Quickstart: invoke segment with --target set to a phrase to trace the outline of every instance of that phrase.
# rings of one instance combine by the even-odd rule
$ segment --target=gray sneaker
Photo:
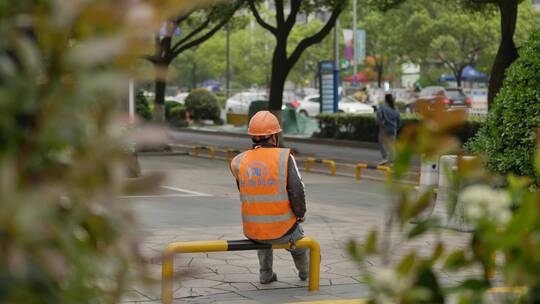
[[[265,281],[261,279],[260,282],[262,284],[267,284],[271,283],[275,281],[277,281],[277,275],[275,272],[273,273],[271,278]]]

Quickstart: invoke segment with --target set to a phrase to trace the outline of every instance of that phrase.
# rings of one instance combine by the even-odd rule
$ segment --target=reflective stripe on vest
[[[290,219],[290,218],[295,215],[291,212],[286,213],[288,214],[279,215],[275,215],[271,216],[267,215],[242,215],[243,221],[247,222],[264,223],[268,223],[286,221]]]
[[[296,222],[296,217],[291,208],[286,187],[288,163],[290,153],[290,149],[268,148],[257,148],[243,153],[234,158],[231,163],[231,170],[237,179],[242,203],[242,214],[244,233],[248,238],[259,240],[267,240],[281,238]]]
[[[248,203],[253,202],[260,203],[264,203],[266,202],[271,203],[284,201],[288,201],[288,194],[282,193],[278,194],[271,194],[253,195],[241,194],[239,199],[243,202]]]

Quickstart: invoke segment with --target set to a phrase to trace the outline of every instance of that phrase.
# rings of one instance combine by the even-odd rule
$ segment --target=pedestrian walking
[[[252,138],[253,145],[251,149],[238,155],[231,161],[230,168],[232,173],[236,180],[240,195],[244,236],[256,242],[267,244],[293,244],[304,236],[300,223],[304,221],[306,209],[304,186],[294,158],[289,149],[279,148],[279,141],[278,134],[282,131],[278,119],[271,113],[267,111],[258,111],[249,122],[248,133]],[[277,276],[273,269],[273,249],[264,249],[257,252],[260,266],[260,284],[267,284],[277,280]],[[308,276],[308,260],[307,249],[290,249],[300,280],[305,281]]]
[[[384,103],[379,106],[377,112],[377,122],[379,129],[378,139],[382,160],[379,165],[389,164],[393,163],[395,156],[395,143],[398,129],[400,125],[400,112],[396,109],[394,98],[392,94],[386,94]]]

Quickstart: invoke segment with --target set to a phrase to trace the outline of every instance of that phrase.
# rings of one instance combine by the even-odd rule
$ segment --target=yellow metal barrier
[[[167,304],[171,304],[173,299],[173,283],[174,261],[174,255],[178,253],[213,252],[226,251],[251,250],[270,248],[277,249],[290,249],[290,244],[260,244],[247,240],[236,241],[218,240],[214,241],[178,242],[169,244],[163,252],[162,271],[162,303]],[[319,243],[314,239],[309,237],[305,237],[295,243],[296,248],[310,248],[310,254],[309,279],[308,291],[319,291],[320,261],[320,248]]]
[[[226,150],[226,161],[229,162],[233,159],[235,155],[241,153],[241,151],[234,149],[230,148]]]
[[[370,165],[366,163],[358,163],[356,166],[356,179],[359,180],[361,179],[361,173],[362,169],[371,169],[376,170],[383,171],[387,172],[387,176],[390,176],[391,174],[391,168],[387,166],[377,165]]]
[[[330,175],[335,176],[336,174],[336,166],[334,161],[332,160],[321,160],[314,158],[311,157],[307,159],[306,162],[305,168],[306,172],[310,172],[311,166],[314,163],[319,163],[324,164],[329,166],[330,171]]]
[[[215,150],[214,146],[202,146],[198,145],[194,147],[194,155],[197,157],[199,157],[200,151],[203,150],[208,150],[210,155],[210,157],[213,161],[215,158]]]

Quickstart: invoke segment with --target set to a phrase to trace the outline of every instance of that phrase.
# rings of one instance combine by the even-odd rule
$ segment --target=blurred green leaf
[[[439,223],[438,219],[429,219],[424,221],[423,221],[414,225],[409,231],[407,234],[407,237],[409,240],[422,235],[427,232],[432,228],[437,227]]]
[[[416,259],[416,254],[415,252],[411,252],[403,258],[403,259],[399,264],[397,268],[397,271],[404,276],[409,275],[413,268],[415,264],[417,257]]]
[[[377,252],[377,234],[378,234],[377,230],[373,229],[375,230],[371,230],[366,239],[366,241],[364,245],[364,249],[367,255],[368,254],[373,254]]]
[[[447,257],[443,267],[448,270],[457,270],[467,265],[468,261],[463,250],[458,250],[453,252]]]

